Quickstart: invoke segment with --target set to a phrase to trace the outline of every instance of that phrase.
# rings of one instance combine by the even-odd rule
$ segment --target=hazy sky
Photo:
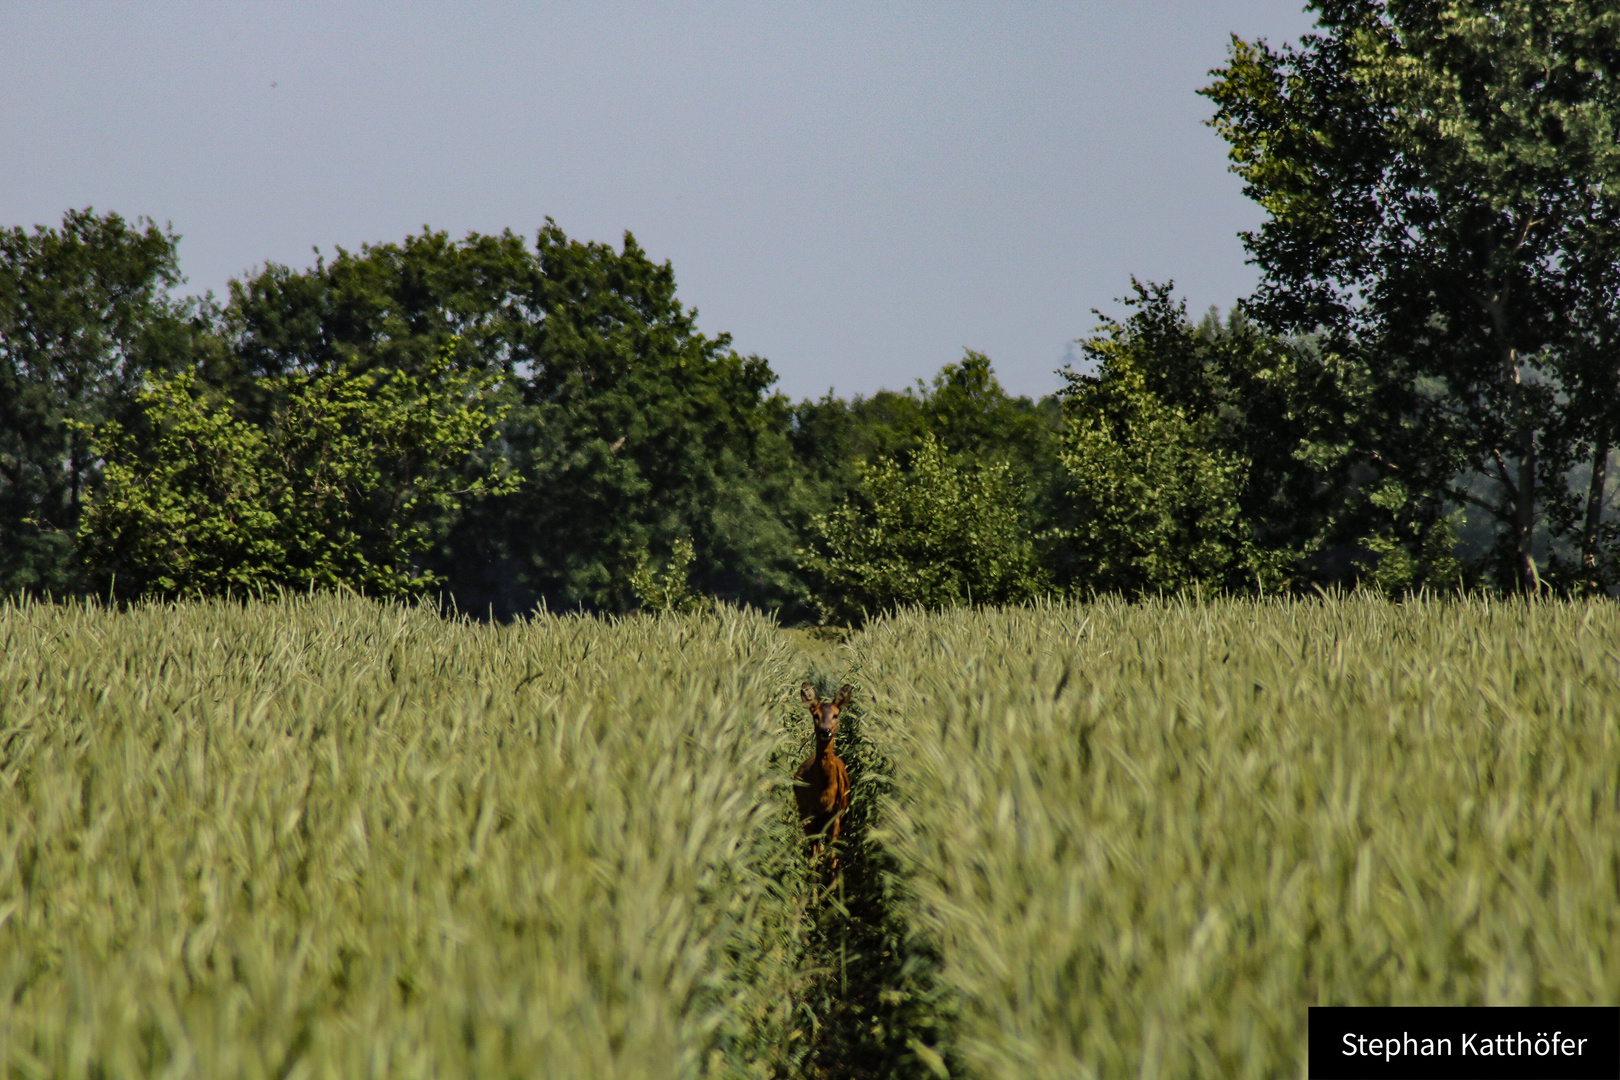
[[[573,237],[617,242],[628,228],[655,259],[673,261],[681,296],[707,333],[732,332],[739,350],[766,356],[793,397],[903,387],[973,348],[988,353],[1010,391],[1050,393],[1069,348],[1127,288],[1130,276],[1175,281],[1194,311],[1229,304],[1254,284],[1235,233],[1259,221],[1205,119],[1209,104],[1193,93],[1224,58],[1229,33],[1293,40],[1310,25],[1299,0],[1084,0],[1044,4],[604,3],[75,3],[0,2],[0,224],[58,223],[65,208],[89,206],[174,224],[190,291],[213,290],[267,260],[306,267],[312,250],[401,239],[426,224],[459,235],[508,227],[530,237],[548,215]]]

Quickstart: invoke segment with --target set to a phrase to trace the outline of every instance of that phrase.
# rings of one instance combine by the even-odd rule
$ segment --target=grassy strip
[[[770,1075],[791,1049],[806,892],[780,768],[793,656],[769,620],[741,613],[620,622],[544,617],[506,627],[480,626],[419,610],[330,597],[270,604],[145,607],[127,613],[38,605],[0,607],[0,1075],[20,1077],[531,1077],[615,1078]]]
[[[1294,1077],[1302,1074],[1308,1004],[1611,1004],[1620,999],[1620,611],[1614,604],[1405,603],[1353,598],[1330,602],[1098,605],[885,618],[857,639],[856,681],[870,696],[866,736],[895,769],[895,791],[879,806],[879,834],[917,898],[917,927],[938,942],[962,1011],[955,1043],[972,1076]]]
[[[840,844],[840,870],[836,879],[825,882],[809,909],[805,959],[807,981],[801,992],[801,1015],[806,1018],[810,1042],[799,1068],[806,1080],[934,1080],[949,1076],[956,1063],[948,1040],[955,999],[939,978],[940,958],[931,941],[914,930],[910,899],[889,853],[872,833],[879,809],[895,796],[888,781],[893,768],[866,734],[869,714],[860,692],[843,714],[838,733],[839,752],[850,771],[854,794]],[[813,671],[810,676],[824,697],[832,695],[843,678]],[[809,720],[801,707],[793,722],[804,739],[802,753],[810,753]]]

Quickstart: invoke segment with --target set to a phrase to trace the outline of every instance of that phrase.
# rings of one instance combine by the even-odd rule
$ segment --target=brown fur
[[[815,725],[816,751],[795,773],[795,796],[801,821],[811,841],[812,855],[819,854],[823,843],[834,845],[840,834],[842,817],[849,808],[851,791],[847,768],[835,751],[835,738],[840,713],[850,700],[852,689],[848,684],[842,686],[833,701],[821,701],[813,685],[807,682],[801,686],[801,697],[808,706]],[[830,860],[830,869],[837,869],[837,851],[833,845]]]

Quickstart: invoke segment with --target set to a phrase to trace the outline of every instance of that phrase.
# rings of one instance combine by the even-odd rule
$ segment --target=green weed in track
[[[894,770],[872,826],[904,882],[914,929],[937,943],[961,1012],[953,1044],[973,1077],[1295,1077],[1303,1075],[1307,1005],[1620,1005],[1620,609],[1613,604],[1383,602],[1353,598],[1329,602],[1097,605],[884,618],[855,640],[855,679],[868,697],[862,735]]]

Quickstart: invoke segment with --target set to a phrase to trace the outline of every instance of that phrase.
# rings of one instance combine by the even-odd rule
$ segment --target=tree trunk
[[[1524,435],[1520,456],[1513,523],[1516,543],[1517,585],[1521,592],[1541,592],[1541,585],[1533,554],[1534,537],[1537,451],[1535,434],[1532,430]]]
[[[67,511],[67,530],[70,531],[76,527],[79,518],[81,475],[81,461],[78,435],[76,431],[70,437],[69,465],[70,479],[70,499]]]
[[[1509,524],[1513,531],[1515,543],[1515,586],[1520,593],[1541,593],[1541,584],[1533,553],[1537,485],[1537,430],[1532,418],[1524,417],[1520,427],[1516,484],[1507,481],[1507,466],[1500,451],[1495,455],[1511,500]],[[1523,373],[1519,352],[1508,340],[1505,288],[1485,304],[1498,345],[1503,374],[1517,387],[1523,387]]]
[[[1597,564],[1597,548],[1610,448],[1610,434],[1606,430],[1594,448],[1591,476],[1587,495],[1585,521],[1582,532],[1581,545],[1582,571],[1589,589],[1596,593],[1604,590]]]

